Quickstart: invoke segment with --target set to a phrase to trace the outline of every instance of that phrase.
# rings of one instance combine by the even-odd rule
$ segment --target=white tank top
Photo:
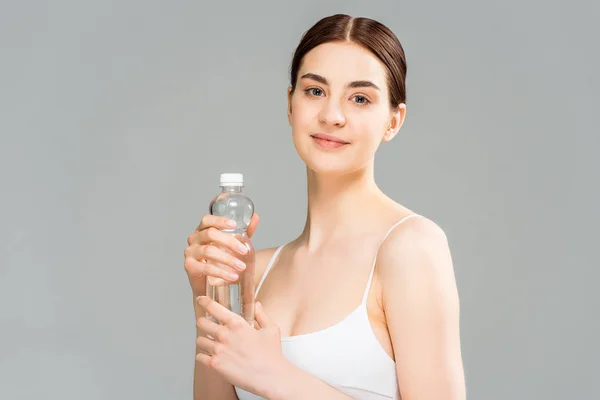
[[[377,254],[382,243],[397,225],[419,214],[411,214],[394,224],[386,233],[377,248],[366,287],[360,305],[341,321],[329,327],[315,332],[281,338],[283,355],[295,366],[318,378],[344,394],[358,400],[400,399],[395,364],[392,358],[383,349],[373,331],[367,313],[366,303],[373,276]],[[271,258],[256,290],[255,298],[280,251],[285,245],[280,245]],[[240,400],[258,400],[262,398],[235,386],[236,394]]]

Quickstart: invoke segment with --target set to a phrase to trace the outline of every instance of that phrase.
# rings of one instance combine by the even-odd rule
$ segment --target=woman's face
[[[297,152],[310,169],[318,173],[346,174],[365,168],[373,162],[374,155],[381,141],[389,141],[396,134],[403,122],[405,111],[403,103],[397,110],[390,110],[385,66],[367,50],[355,44],[346,42],[334,42],[319,45],[305,55],[298,74],[296,87],[293,94],[288,88],[288,117],[292,130],[293,141]],[[327,139],[333,139],[341,142],[332,141]]]

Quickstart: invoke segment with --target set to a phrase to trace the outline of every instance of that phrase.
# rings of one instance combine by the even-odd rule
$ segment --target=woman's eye
[[[368,103],[369,102],[367,98],[359,95],[354,97],[356,103],[363,105]]]
[[[323,93],[321,89],[315,88],[310,88],[306,90],[306,92],[313,96],[320,97]]]

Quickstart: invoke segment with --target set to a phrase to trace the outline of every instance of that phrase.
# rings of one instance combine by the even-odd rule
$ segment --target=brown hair
[[[323,18],[313,25],[309,30],[305,32],[293,56],[290,73],[292,92],[296,89],[297,77],[303,58],[310,50],[324,43],[340,41],[356,43],[369,51],[374,55],[385,65],[387,72],[387,82],[390,100],[390,106],[393,110],[399,105],[406,102],[406,88],[405,81],[407,69],[404,51],[400,42],[391,30],[381,23],[372,19],[362,17],[356,18],[343,14],[338,14]]]

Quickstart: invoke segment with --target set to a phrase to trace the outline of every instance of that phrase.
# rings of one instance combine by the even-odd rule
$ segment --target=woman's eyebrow
[[[353,81],[346,85],[346,87],[351,88],[370,87],[379,90],[381,89],[374,83],[370,81],[366,80],[362,80],[358,81]],[[318,82],[324,85],[329,86],[329,84],[326,78],[320,75],[312,73],[307,73],[303,75],[302,74],[301,79],[310,79]]]
[[[377,85],[370,81],[362,80],[360,81],[356,81],[350,82],[347,86],[347,87],[352,88],[371,87],[380,90],[380,89]]]
[[[311,73],[307,73],[303,75],[302,75],[300,79],[310,79],[318,82],[323,84],[324,85],[328,86],[329,84],[326,78],[323,77],[317,74]]]

